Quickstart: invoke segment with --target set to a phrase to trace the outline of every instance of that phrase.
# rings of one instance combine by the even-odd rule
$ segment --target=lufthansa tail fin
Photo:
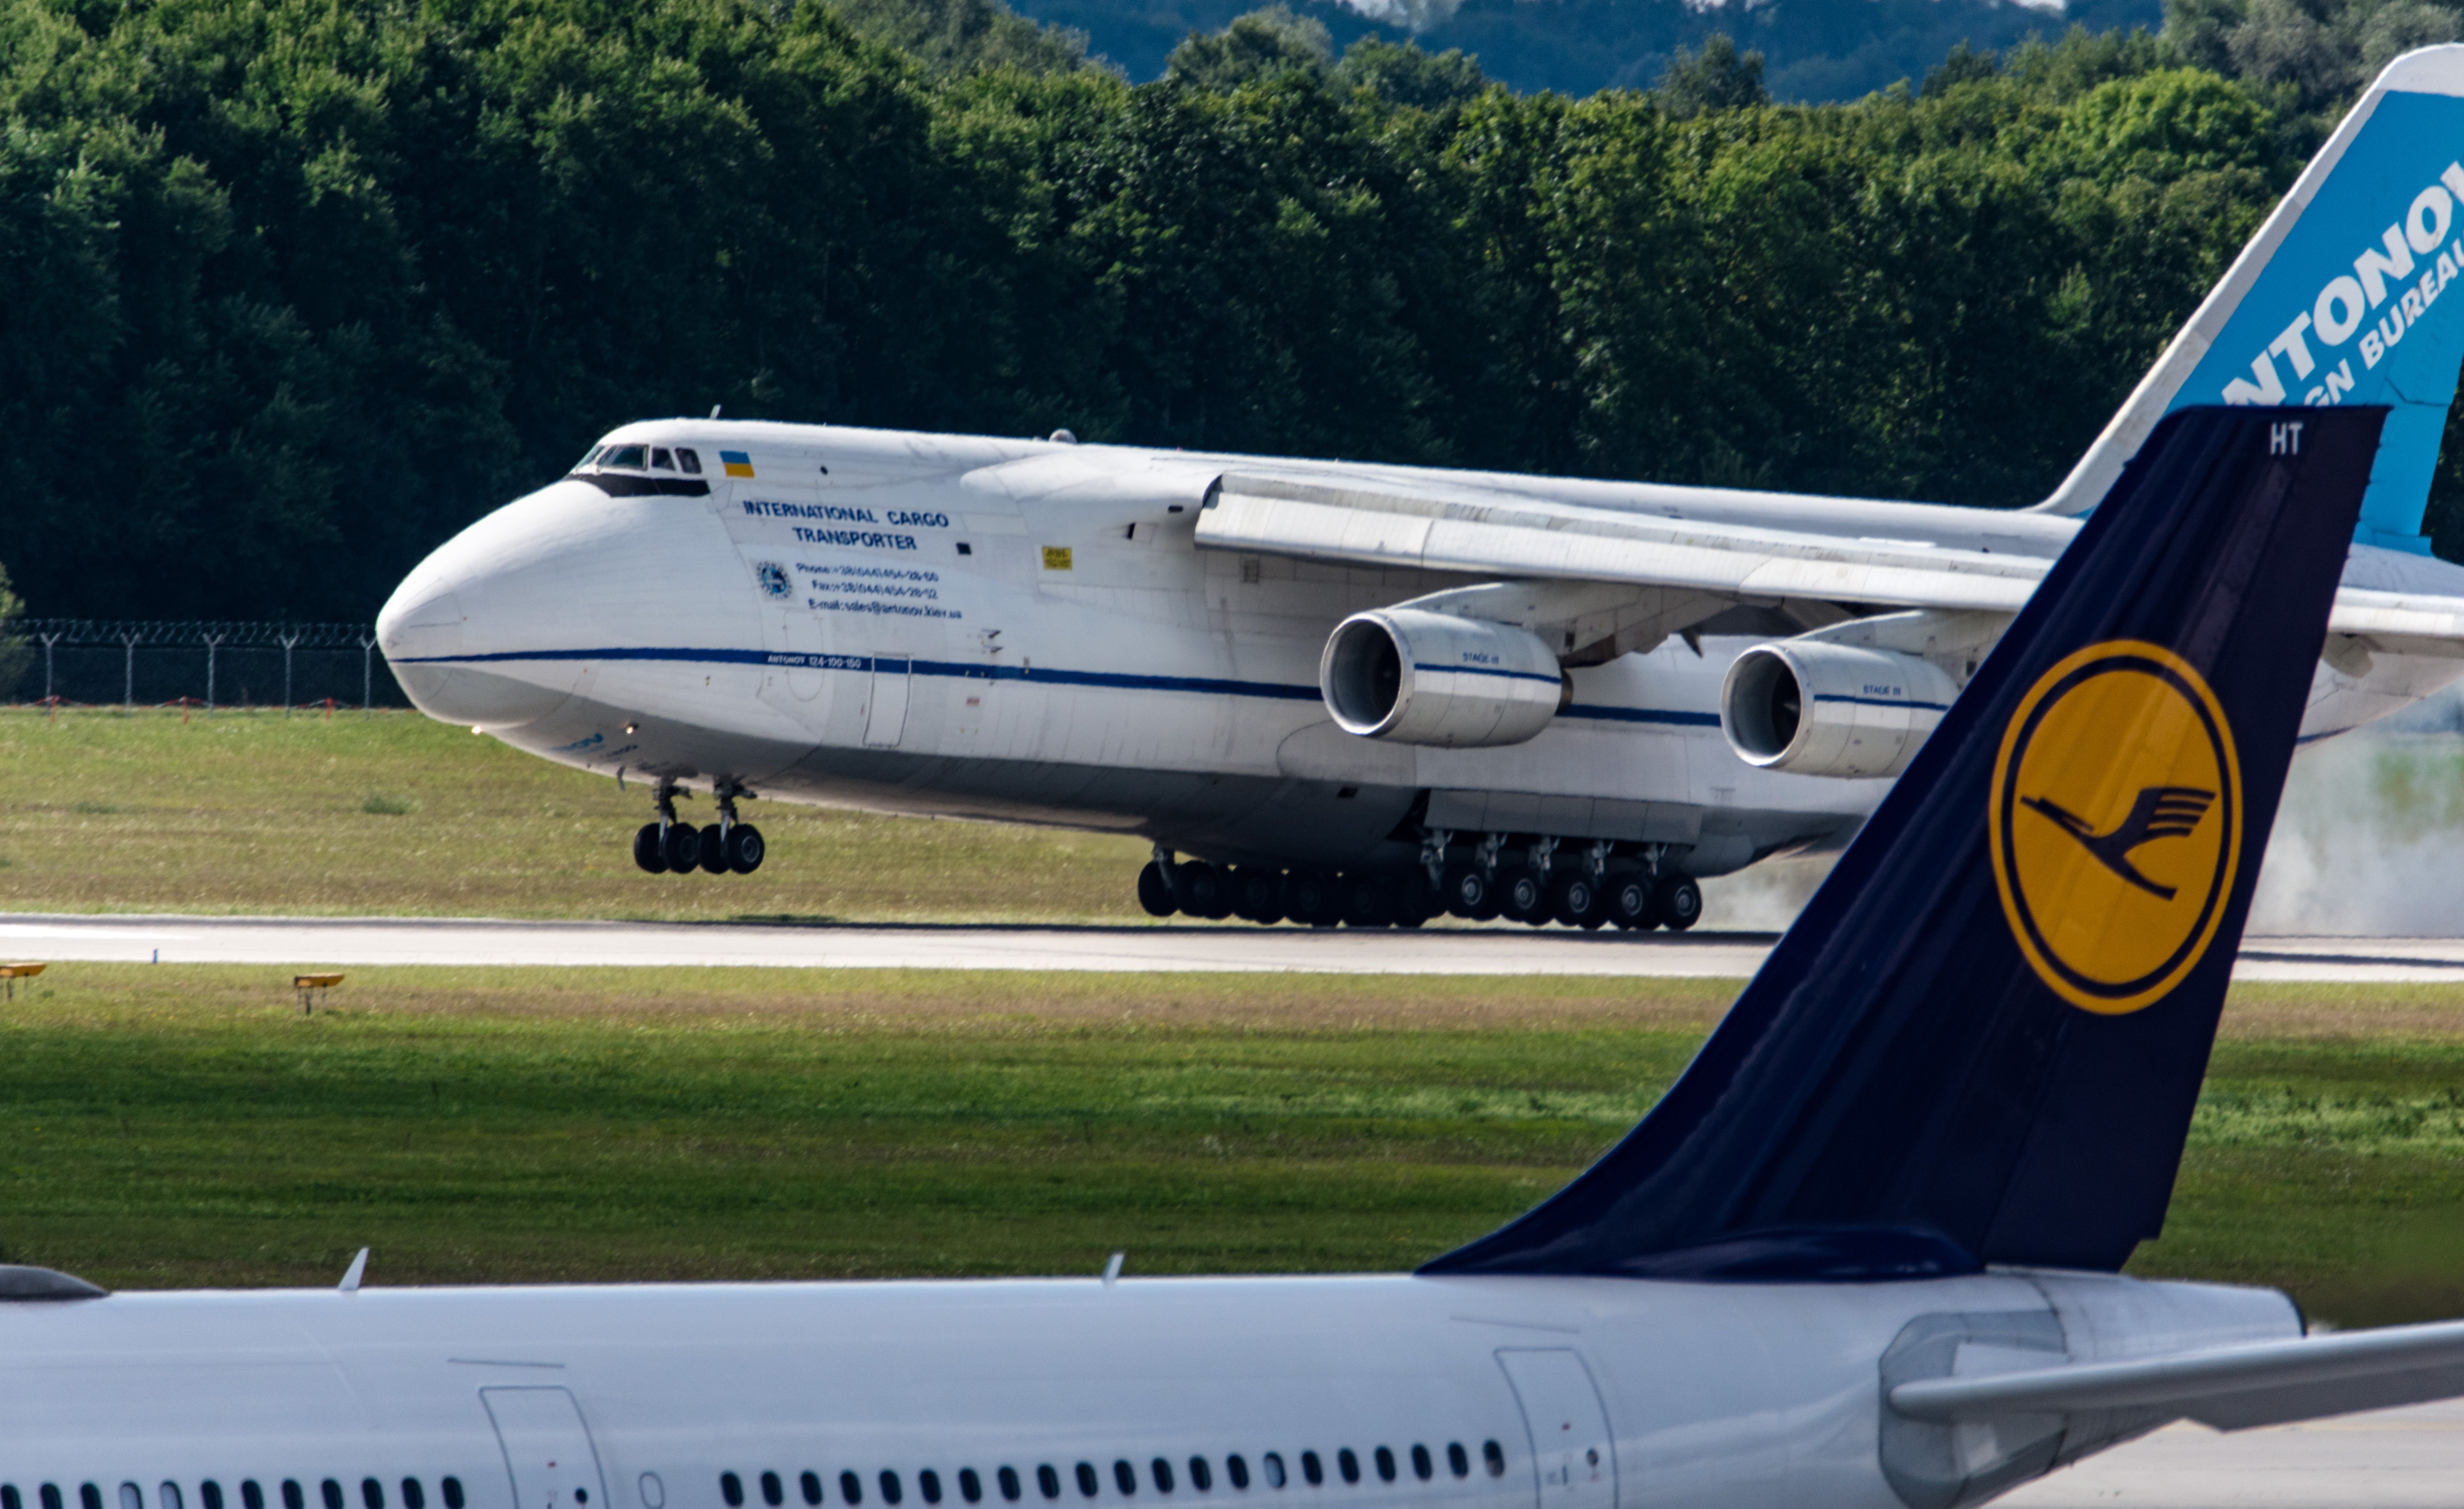
[[[1593,1273],[1652,1277],[1833,1279],[1939,1276],[1994,1263],[2113,1270],[2161,1228],[2385,409],[2197,408],[2167,417],[2061,558],[1695,1060],[1643,1122],[1574,1183],[1515,1222],[1428,1265],[1429,1273]]]
[[[2427,553],[2420,530],[2446,419],[2464,359],[2464,297],[2436,308],[2464,265],[2464,44],[2419,50],[2393,60],[2370,86],[2041,511],[2077,515],[2099,505],[2126,462],[2167,412],[2202,405],[2389,405],[2390,412],[2355,538],[2358,542]]]

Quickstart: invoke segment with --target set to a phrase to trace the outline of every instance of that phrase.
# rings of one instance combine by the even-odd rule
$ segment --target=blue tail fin
[[[2391,409],[2355,537],[2361,542],[2427,553],[2420,530],[2446,419],[2464,359],[2464,297],[2442,299],[2464,266],[2464,44],[2423,49],[2393,60],[2370,86],[2043,509],[2074,514],[2095,507],[2159,418],[2183,406],[2208,405],[2386,405]]]
[[[2164,420],[1677,1084],[1631,1134],[1564,1191],[1506,1228],[1429,1264],[1432,1273],[1591,1273],[1699,1278],[1883,1278],[1969,1271],[1987,1262],[2113,1270],[2160,1228],[2386,410],[2207,407]]]

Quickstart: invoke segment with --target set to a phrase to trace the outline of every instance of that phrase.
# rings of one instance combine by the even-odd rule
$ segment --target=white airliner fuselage
[[[2299,1336],[2299,1318],[2276,1293],[2081,1275],[2005,1274],[1863,1286],[1683,1283],[1611,1279],[1298,1278],[183,1293],[0,1304],[5,1497],[31,1509],[736,1509],[746,1506],[1129,1509],[1135,1505],[1458,1506],[1462,1509],[1905,1509],[1971,1479],[2037,1473],[2152,1424],[2142,1412],[2036,1431],[1925,1424],[1890,1413],[1884,1389],[1909,1380]],[[2001,1342],[1980,1351],[1979,1317]]]
[[[1342,868],[1406,865],[1433,831],[1522,845],[1552,839],[1567,860],[1597,844],[1697,876],[1720,875],[1788,847],[1835,842],[1864,818],[1889,782],[1794,776],[1741,760],[1721,730],[1722,681],[1740,649],[1813,627],[1806,602],[1731,611],[1695,632],[1567,671],[1567,702],[1534,738],[1496,748],[1446,748],[1357,737],[1331,722],[1318,680],[1329,633],[1349,615],[1485,580],[1415,569],[1334,564],[1201,547],[1196,530],[1211,483],[1231,470],[1426,490],[1453,485],[1651,518],[1691,520],[1787,541],[1885,542],[1974,558],[2050,559],[2078,530],[2068,517],[1917,505],[749,422],[677,420],[627,425],[593,450],[598,462],[490,515],[444,546],[406,580],[379,621],[383,650],[420,707],[553,760],[613,776],[883,811],[1054,824],[1139,835],[1220,863]],[[2303,736],[2325,737],[2394,710],[2464,675],[2464,659],[2381,652],[2321,665]],[[2464,597],[2464,571],[2429,558],[2356,546],[2348,585]]]

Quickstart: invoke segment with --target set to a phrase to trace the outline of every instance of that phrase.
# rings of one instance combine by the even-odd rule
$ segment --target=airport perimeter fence
[[[6,624],[0,672],[14,661],[15,675],[0,674],[0,698],[20,705],[150,707],[183,704],[199,708],[271,707],[407,708],[409,704],[376,646],[373,626],[348,623],[121,621],[22,619]]]

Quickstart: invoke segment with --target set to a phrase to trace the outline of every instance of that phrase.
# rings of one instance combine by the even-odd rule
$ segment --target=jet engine
[[[1338,624],[1322,652],[1320,677],[1323,698],[1336,724],[1353,734],[1413,744],[1463,747],[1507,745],[1526,741],[1539,733],[1569,698],[1568,682],[1551,649],[1537,636],[1518,626],[1404,607],[1359,612]]]
[[[1806,775],[1849,778],[1893,776],[1902,772],[1947,711],[1959,689],[1948,674],[1930,661],[1909,654],[1807,640],[1793,640],[1753,646],[1734,660],[1725,679],[1721,702],[1722,728],[1737,755],[1754,766]]]

